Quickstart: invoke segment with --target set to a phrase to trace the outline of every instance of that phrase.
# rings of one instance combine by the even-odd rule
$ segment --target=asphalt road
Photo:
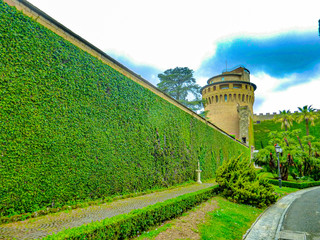
[[[317,188],[313,190],[303,194],[294,201],[293,202],[288,209],[283,220],[281,228],[281,232],[285,232],[290,233],[297,236],[296,239],[320,240],[320,188]],[[299,238],[299,233],[300,236],[305,235],[305,238]],[[293,237],[288,239],[294,239]]]

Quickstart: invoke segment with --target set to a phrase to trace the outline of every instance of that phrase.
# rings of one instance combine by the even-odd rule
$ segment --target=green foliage
[[[296,121],[299,123],[304,121],[305,122],[306,130],[306,134],[308,137],[309,133],[309,125],[313,126],[315,125],[314,121],[319,118],[319,113],[315,112],[316,109],[313,109],[311,104],[310,106],[306,105],[302,107],[303,108],[298,107],[300,114],[296,114]]]
[[[81,202],[107,198],[109,196],[140,192],[147,189],[167,187],[195,179],[195,172],[200,153],[203,180],[214,177],[219,158],[228,158],[243,152],[250,154],[248,149],[171,104],[36,22],[15,9],[0,1],[0,37],[1,41],[0,54],[0,130],[0,216],[8,216],[52,208],[59,208],[65,205],[74,205]]]
[[[223,240],[241,240],[246,232],[259,215],[263,212],[263,209],[259,209],[251,206],[233,203],[225,200],[220,197],[216,197],[219,207],[214,211],[208,214],[209,218],[206,224],[202,225],[200,229],[201,235],[201,239],[206,240],[216,239]]]
[[[199,110],[203,107],[201,98],[200,89],[201,87],[197,84],[195,79],[193,77],[193,70],[186,67],[178,67],[166,70],[164,73],[158,74],[160,81],[157,85],[158,88],[166,93],[184,105],[195,111]],[[195,99],[191,101],[187,98],[189,94],[194,95]]]
[[[262,122],[259,124],[254,124],[254,131],[255,149],[262,149],[262,148],[267,146],[269,141],[269,137],[268,136],[270,132],[277,131],[281,132],[281,123],[277,122],[277,123],[273,120],[268,120],[264,121],[260,121]],[[320,139],[320,119],[315,119],[317,120],[314,120],[315,125],[310,127],[309,128],[309,134],[317,138],[318,139]],[[296,130],[298,129],[302,131],[299,133],[299,137],[301,138],[306,135],[306,126],[305,122],[298,123],[294,121],[290,130]]]
[[[223,195],[229,199],[239,203],[243,203],[260,207],[264,207],[270,205],[276,201],[276,197],[273,193],[274,189],[270,184],[268,184],[267,180],[262,178],[258,179],[253,164],[249,162],[247,158],[240,157],[234,159],[230,159],[223,162],[222,166],[218,168],[216,175],[216,181],[220,186]]]
[[[274,145],[278,143],[281,147],[283,152],[279,155],[281,175],[283,180],[288,180],[289,175],[296,179],[306,176],[310,177],[316,180],[320,180],[320,144],[318,139],[310,135],[308,136],[298,137],[301,131],[299,130],[276,132],[278,131],[269,132],[268,138],[270,139],[268,145],[264,149],[260,149],[258,153],[254,157],[255,162],[260,166],[262,166],[268,171],[276,175],[278,174],[277,154],[276,156]]]
[[[279,112],[279,115],[276,116],[274,120],[276,121],[274,122],[280,122],[281,124],[281,129],[285,129],[286,132],[292,125],[294,118],[293,114],[289,111],[291,110],[284,110]]]
[[[193,193],[186,194],[182,196],[152,205],[143,209],[135,210],[127,214],[120,215],[100,221],[91,223],[80,227],[65,230],[54,235],[49,236],[43,239],[51,240],[56,239],[128,239],[133,237],[154,226],[159,225],[166,220],[172,219],[182,215],[182,213],[203,202],[209,199],[218,193],[218,186],[210,188]]]

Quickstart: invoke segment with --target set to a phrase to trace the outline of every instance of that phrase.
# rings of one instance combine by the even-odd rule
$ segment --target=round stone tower
[[[240,140],[248,145],[253,146],[253,126],[252,122],[253,114],[254,92],[256,89],[256,85],[250,82],[250,74],[249,70],[242,66],[226,71],[225,71],[220,75],[214,76],[207,81],[208,85],[204,86],[201,90],[202,97],[205,101],[205,111],[207,111],[207,119],[231,135],[233,135]]]

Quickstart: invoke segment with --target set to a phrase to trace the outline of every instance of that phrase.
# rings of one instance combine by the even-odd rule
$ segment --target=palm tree
[[[279,116],[278,114],[275,118],[275,122],[281,122],[281,129],[285,129],[286,132],[292,125],[294,119],[292,114],[291,114],[290,110],[282,110],[284,111],[279,111]]]
[[[309,133],[309,124],[312,126],[314,126],[314,120],[319,118],[319,116],[315,110],[315,109],[312,108],[312,105],[309,106],[307,105],[300,108],[299,106],[298,108],[300,112],[301,113],[296,116],[296,121],[299,123],[303,121],[305,121],[306,125],[306,134],[308,137]]]

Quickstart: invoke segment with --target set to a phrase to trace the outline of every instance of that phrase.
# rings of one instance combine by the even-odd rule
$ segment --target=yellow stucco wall
[[[202,97],[205,101],[205,111],[208,111],[207,118],[213,123],[224,130],[228,133],[236,136],[236,138],[240,138],[239,127],[239,121],[238,106],[248,106],[252,115],[253,113],[253,104],[255,99],[254,95],[255,85],[251,83],[249,73],[243,70],[241,72],[237,68],[235,72],[225,72],[221,75],[216,76],[208,80],[208,85],[202,89]]]

